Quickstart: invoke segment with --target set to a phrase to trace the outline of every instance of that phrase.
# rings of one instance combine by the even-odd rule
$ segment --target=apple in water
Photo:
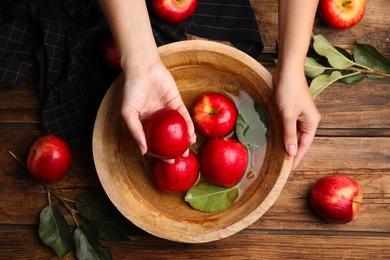
[[[198,179],[199,175],[199,166],[198,159],[195,153],[190,149],[188,156],[178,156],[175,160],[173,164],[164,161],[158,158],[154,158],[152,162],[151,169],[152,178],[155,184],[159,190],[167,192],[172,192],[183,193],[188,191],[195,184]]]
[[[108,34],[103,37],[100,44],[100,49],[102,57],[103,60],[108,67],[115,71],[121,71],[120,59],[116,44],[112,35]]]
[[[198,2],[197,0],[151,0],[151,7],[155,15],[165,22],[171,24],[177,24],[182,22],[192,16],[196,9]]]
[[[143,131],[144,129],[148,149],[148,153],[152,156],[164,159],[171,159],[181,155],[189,148],[189,140],[187,124],[184,118],[177,110],[169,108],[163,108],[154,112],[146,118],[143,124]]]
[[[311,189],[311,206],[318,214],[331,223],[343,224],[350,222],[356,218],[361,207],[362,199],[362,192],[358,183],[349,177],[341,175],[331,175],[320,178]]]
[[[218,185],[227,186],[232,186],[240,181],[246,170],[248,159],[248,153],[246,147],[234,138],[222,138],[212,137],[205,141],[200,148],[199,155],[200,171],[203,177],[210,182]]]
[[[190,113],[196,130],[202,135],[206,137],[224,137],[231,133],[234,130],[238,115],[238,112],[235,104],[232,99],[221,93],[213,92],[209,92],[203,94],[196,99],[193,104]]]
[[[365,0],[320,0],[318,7],[318,12],[321,17],[327,25],[335,29],[346,29],[356,25],[361,21],[365,13],[365,9],[366,5]]]
[[[27,167],[30,173],[37,179],[42,181],[49,182],[55,181],[61,179],[67,173],[72,162],[72,154],[70,149],[68,145],[64,140],[59,137],[52,135],[45,135],[40,137],[35,141],[30,150],[27,160]]]

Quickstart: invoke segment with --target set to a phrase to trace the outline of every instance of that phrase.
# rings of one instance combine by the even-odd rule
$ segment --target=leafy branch
[[[386,58],[377,50],[372,45],[355,43],[353,55],[349,54],[346,50],[331,44],[325,39],[325,37],[319,34],[320,35],[313,35],[313,39],[311,47],[305,61],[305,73],[307,77],[311,79],[310,88],[311,93],[314,98],[318,95],[331,84],[339,80],[350,85],[359,82],[366,78],[374,80],[379,80],[390,79],[390,60]]]
[[[110,241],[122,241],[134,239],[126,234],[121,226],[117,221],[119,218],[119,213],[111,203],[105,194],[88,192],[80,194],[75,201],[62,197],[44,182],[38,180],[47,191],[49,205],[42,209],[40,216],[38,233],[42,242],[53,249],[58,257],[62,258],[70,252],[75,246],[75,252],[77,259],[112,259],[111,250],[107,247],[100,244],[99,239]],[[70,214],[76,226],[72,237],[72,231],[67,221],[57,205],[52,203],[51,194],[65,207]],[[28,171],[27,167],[16,155],[9,151],[12,157],[15,159]],[[77,214],[86,220],[86,224],[80,225],[77,220]],[[71,207],[68,202],[75,204],[76,209]]]

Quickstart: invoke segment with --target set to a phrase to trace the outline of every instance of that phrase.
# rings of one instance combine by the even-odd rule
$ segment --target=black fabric
[[[102,61],[99,54],[99,40],[110,31],[103,14],[96,0],[2,0],[0,4],[0,81],[16,85],[22,80],[32,67],[39,66],[40,76],[40,95],[42,106],[42,126],[45,133],[56,134],[67,140],[91,132],[99,105],[107,89],[118,74],[108,69]],[[252,9],[249,0],[199,0],[197,10],[193,16],[179,25],[171,25],[165,24],[149,12],[154,35],[158,46],[176,41],[185,40],[188,33],[198,36],[215,40],[231,41],[233,45],[255,58],[262,52],[263,47],[257,23]]]

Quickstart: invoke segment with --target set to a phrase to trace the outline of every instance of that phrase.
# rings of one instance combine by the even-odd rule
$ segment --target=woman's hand
[[[317,109],[310,92],[303,71],[299,73],[294,70],[289,71],[290,75],[285,75],[277,69],[274,75],[275,97],[278,110],[283,122],[284,134],[284,142],[286,151],[291,155],[295,156],[292,168],[294,170],[308,150],[314,138],[316,130],[320,121],[320,115]]]
[[[126,69],[124,86],[123,90],[122,115],[132,135],[138,144],[142,154],[147,153],[147,146],[144,132],[142,126],[142,120],[155,111],[161,108],[166,107],[172,108],[178,110],[183,116],[187,123],[190,142],[195,144],[196,138],[193,124],[189,114],[182,100],[174,80],[172,76],[161,61],[159,59],[148,62],[146,66],[138,66]]]

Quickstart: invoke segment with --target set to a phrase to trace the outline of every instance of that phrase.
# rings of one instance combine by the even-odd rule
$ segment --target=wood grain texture
[[[200,259],[206,256],[221,259],[231,258],[240,259],[390,259],[390,221],[388,215],[390,211],[390,146],[389,81],[375,81],[365,80],[355,85],[334,83],[319,95],[315,100],[322,117],[314,142],[298,168],[290,174],[284,187],[276,201],[262,217],[240,232],[221,240],[199,244],[178,243],[156,237],[130,224],[126,229],[129,234],[139,236],[140,240],[116,243],[102,242],[111,248],[114,259]],[[41,243],[37,235],[39,211],[48,204],[45,190],[7,152],[12,151],[23,160],[27,159],[28,150],[35,139],[42,134],[39,124],[39,110],[37,70],[32,70],[18,87],[0,84],[0,259],[58,259],[51,250]],[[357,220],[345,225],[336,225],[328,223],[311,210],[309,203],[309,189],[318,178],[335,173],[347,175],[355,179],[361,184],[363,192],[363,206]],[[369,0],[364,20],[357,26],[346,31],[335,31],[325,26],[318,16],[315,21],[314,33],[321,33],[333,44],[343,47],[352,53],[354,41],[371,44],[390,59],[390,11],[387,0]],[[92,136],[87,136],[70,142],[71,148],[75,155],[71,170],[65,178],[50,186],[63,196],[72,199],[82,192],[103,190],[95,170],[92,154]],[[277,0],[250,0],[253,5],[265,45],[265,50],[259,61],[272,73],[275,67],[273,60],[276,56],[277,26]],[[69,223],[73,225],[72,219],[65,209],[61,208]],[[74,253],[70,253],[63,259],[75,259]]]

